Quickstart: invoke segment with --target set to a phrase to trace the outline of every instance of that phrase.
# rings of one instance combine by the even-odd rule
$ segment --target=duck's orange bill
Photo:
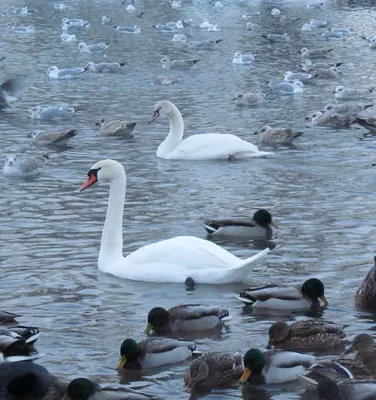
[[[329,306],[329,304],[325,296],[324,295],[319,298],[324,302],[325,306]]]
[[[243,373],[240,379],[240,382],[243,383],[247,382],[248,378],[249,378],[252,372],[251,369],[247,368],[245,368]]]
[[[97,182],[97,179],[95,175],[94,174],[90,174],[87,179],[85,183],[81,186],[80,190],[82,191],[84,190],[90,186]]]

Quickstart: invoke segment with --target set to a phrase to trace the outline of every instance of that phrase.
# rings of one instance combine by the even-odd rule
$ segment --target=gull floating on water
[[[339,32],[333,31],[329,29],[328,31],[322,33],[321,36],[326,39],[339,39],[341,40],[348,36],[348,34],[341,32]]]
[[[291,145],[294,140],[302,135],[305,132],[294,132],[293,129],[287,128],[273,128],[267,125],[261,128],[259,132],[253,132],[259,135],[259,142],[264,145],[269,145],[273,146],[282,145]]]
[[[91,72],[104,73],[114,73],[120,70],[120,68],[127,64],[123,62],[122,63],[112,62],[103,62],[99,63],[89,62],[85,68],[85,70],[87,70]]]
[[[310,72],[315,78],[332,79],[339,77],[339,76],[343,74],[334,66],[333,67],[327,68],[321,68],[311,69]]]
[[[243,54],[239,51],[238,51],[236,52],[235,53],[232,62],[233,64],[240,65],[251,65],[254,60],[254,56],[251,54]]]
[[[205,18],[203,22],[199,25],[199,28],[208,29],[210,25],[209,21]]]
[[[164,32],[167,33],[176,32],[176,31],[184,28],[182,21],[178,20],[177,22],[169,22],[166,24],[157,24],[152,26],[160,32]]]
[[[271,42],[280,42],[278,43],[290,41],[290,36],[288,33],[284,33],[282,34],[271,34],[263,35],[261,36],[265,38]]]
[[[57,10],[63,10],[67,8],[67,6],[63,3],[54,3],[54,8]]]
[[[326,20],[315,19],[311,19],[309,23],[312,28],[323,28],[331,24],[331,22]]]
[[[272,82],[268,81],[268,86],[274,91],[279,93],[280,94],[286,94],[290,95],[298,93],[302,93],[303,91],[304,84],[300,81],[296,80],[291,82],[286,81],[280,82]]]
[[[313,3],[308,3],[307,6],[308,9],[316,9],[320,8],[325,4],[322,2],[311,2]]]
[[[192,41],[188,42],[187,47],[192,48],[200,49],[204,49],[209,50],[214,48],[216,44],[222,42],[222,39],[217,39],[219,40],[210,40]]]
[[[353,124],[358,122],[355,117],[346,116],[339,114],[332,113],[330,114],[325,114],[320,111],[316,111],[311,117],[306,117],[305,120],[311,120],[311,126],[325,126],[330,127],[335,129],[348,128]]]
[[[49,78],[54,79],[69,79],[76,78],[83,73],[88,71],[88,69],[84,68],[77,67],[64,69],[60,69],[56,66],[52,66],[48,68],[48,74]]]
[[[130,123],[125,120],[107,120],[103,119],[95,124],[96,126],[100,126],[100,134],[103,136],[108,136],[129,137],[133,137],[132,132],[136,126],[136,122]]]
[[[12,25],[11,28],[12,31],[19,34],[34,34],[35,32],[35,28],[32,26],[16,26]]]
[[[369,42],[369,48],[372,49],[376,49],[376,36],[370,37],[363,36],[361,37]]]
[[[372,93],[375,88],[376,87],[368,88],[353,88],[341,86],[337,86],[334,92],[332,93],[334,94],[336,99],[350,100],[354,100],[362,98],[367,97]]]
[[[250,92],[246,93],[242,92],[238,92],[233,99],[235,103],[236,106],[254,106],[259,105],[269,96],[263,93],[258,93]]]
[[[301,57],[304,58],[320,58],[324,57],[330,52],[334,50],[335,49],[330,49],[322,48],[314,49],[302,48],[301,51]]]
[[[122,33],[127,34],[140,34],[141,32],[141,28],[139,25],[135,25],[132,27],[118,26],[114,26],[115,29]]]
[[[48,156],[27,156],[20,158],[16,155],[8,155],[5,162],[3,170],[4,175],[8,176],[19,177],[32,177],[38,175],[41,171],[45,164]]]
[[[78,46],[78,50],[76,51],[83,53],[87,53],[102,52],[106,50],[109,46],[108,44],[101,42],[87,45],[85,42],[81,42]]]
[[[305,82],[311,79],[312,79],[313,75],[310,73],[298,72],[287,71],[284,75],[284,80],[287,81],[291,81],[298,80],[304,83]]]
[[[168,77],[160,76],[155,79],[154,83],[162,85],[170,85],[176,83],[180,83],[180,79],[177,77],[172,76]]]
[[[328,69],[332,67],[338,67],[342,65],[342,63],[334,63],[318,62],[314,63],[310,60],[308,59],[306,59],[301,62],[303,63],[299,65],[305,72],[309,73],[313,70],[320,68]]]
[[[63,42],[69,43],[70,42],[76,42],[77,39],[75,34],[69,34],[65,32],[63,32],[60,36]]]
[[[220,27],[216,24],[210,24],[208,28],[208,31],[211,32],[218,32],[220,31]]]
[[[332,114],[332,113],[350,116],[356,116],[361,112],[371,107],[373,107],[373,104],[353,104],[349,103],[351,104],[327,104],[324,109],[324,113],[327,114]]]
[[[161,64],[163,69],[188,69],[193,65],[197,63],[201,59],[197,59],[177,60],[169,60],[169,58],[165,57],[163,57],[160,61]]]
[[[90,22],[82,19],[74,18],[71,19],[67,18],[63,18],[62,21],[63,25],[66,25],[68,29],[69,28],[79,28],[86,27],[90,26]]]
[[[187,43],[187,36],[184,34],[174,34],[173,39],[172,37],[172,42],[176,43],[180,43],[185,44]]]
[[[76,112],[83,109],[79,107],[58,107],[54,106],[48,107],[42,107],[38,105],[29,110],[31,119],[42,119],[46,120],[61,119],[68,118]]]
[[[271,15],[274,17],[279,17],[281,15],[281,11],[277,8],[273,8],[271,11]]]
[[[107,25],[111,23],[112,22],[112,18],[106,16],[102,16],[102,17],[101,21],[103,25]]]
[[[63,131],[48,131],[36,130],[27,136],[32,139],[33,144],[44,146],[53,145],[65,145],[68,140],[73,137],[77,135],[77,130]]]
[[[260,29],[260,24],[258,23],[251,22],[247,22],[246,26],[246,30],[254,32],[258,32]]]

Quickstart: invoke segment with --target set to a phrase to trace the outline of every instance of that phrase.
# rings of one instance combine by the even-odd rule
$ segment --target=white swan
[[[123,241],[122,232],[122,226],[124,203],[126,188],[126,176],[123,166],[115,160],[107,159],[94,164],[89,171],[87,181],[81,186],[82,191],[98,181],[110,181],[109,201],[105,224],[103,230],[98,262],[99,270],[128,280],[155,282],[176,282],[183,283],[187,277],[192,277],[196,282],[212,284],[221,283],[239,282],[244,280],[248,274],[251,266],[264,258],[269,251],[268,248],[249,258],[242,260],[212,242],[189,236],[180,236],[147,245],[135,251],[124,258],[122,254]]]
[[[241,158],[247,158],[265,156],[273,153],[259,151],[257,146],[245,141],[234,135],[230,134],[220,134],[216,133],[200,134],[193,135],[183,140],[184,124],[181,114],[176,106],[168,101],[164,100],[157,103],[154,109],[154,113],[149,123],[153,121],[161,115],[167,115],[170,121],[170,131],[166,139],[159,146],[157,152],[157,157],[166,159],[185,160],[207,160],[222,159],[231,160]]]

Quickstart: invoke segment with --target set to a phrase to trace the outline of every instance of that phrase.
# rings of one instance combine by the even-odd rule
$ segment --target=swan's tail
[[[269,252],[270,250],[271,249],[267,248],[262,251],[258,253],[253,256],[241,261],[239,265],[237,265],[235,270],[231,270],[231,274],[232,280],[234,283],[235,281],[240,282],[244,280],[247,277],[250,267],[255,265],[263,259]]]

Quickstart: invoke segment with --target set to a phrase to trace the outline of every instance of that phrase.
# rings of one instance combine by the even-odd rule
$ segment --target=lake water
[[[326,319],[349,324],[348,335],[375,329],[375,315],[354,310],[353,294],[374,260],[376,232],[375,160],[376,141],[359,128],[338,131],[307,126],[306,116],[334,100],[332,92],[338,84],[363,87],[376,86],[375,55],[361,35],[372,36],[376,28],[374,2],[353,2],[327,1],[322,9],[307,9],[304,1],[223,1],[224,9],[216,10],[213,1],[196,0],[184,2],[181,8],[173,9],[168,1],[135,1],[136,9],[145,12],[141,19],[132,16],[119,1],[66,0],[66,10],[55,10],[52,1],[18,2],[3,1],[0,5],[1,56],[5,55],[3,77],[28,76],[28,88],[14,105],[0,115],[0,145],[3,153],[33,154],[40,151],[30,144],[27,134],[36,129],[75,128],[80,133],[63,152],[51,152],[45,173],[33,180],[13,180],[0,175],[1,207],[1,308],[24,315],[19,322],[40,327],[43,333],[37,343],[39,351],[46,356],[39,362],[60,377],[70,378],[81,376],[95,378],[102,383],[118,383],[120,379],[116,372],[120,343],[127,337],[143,340],[147,313],[154,306],[168,307],[183,303],[204,303],[228,308],[233,316],[228,328],[219,336],[197,338],[197,348],[204,350],[246,350],[251,347],[265,348],[269,324],[279,318],[254,316],[233,296],[246,285],[198,285],[194,291],[186,291],[183,285],[131,282],[100,273],[97,268],[97,259],[107,204],[108,186],[100,184],[80,194],[79,190],[91,165],[103,158],[113,158],[124,164],[128,181],[124,220],[124,255],[148,243],[180,235],[192,235],[205,238],[202,220],[213,217],[252,213],[259,208],[268,208],[280,226],[272,243],[220,242],[225,248],[240,257],[247,257],[268,245],[275,247],[263,263],[251,271],[248,284],[256,286],[270,283],[297,284],[314,275],[324,282],[330,306],[323,314]],[[186,162],[156,159],[156,149],[168,132],[168,119],[160,118],[154,124],[148,125],[155,103],[165,98],[175,103],[183,114],[187,134],[214,132],[232,133],[256,144],[258,138],[252,134],[264,125],[289,126],[306,131],[293,148],[277,149],[270,158],[231,162]],[[301,47],[320,47],[335,48],[328,59],[334,62],[343,62],[341,78],[333,81],[321,80],[307,85],[302,94],[289,97],[273,95],[259,108],[235,108],[231,99],[238,90],[267,90],[266,80],[279,80],[287,70],[298,71]],[[132,385],[147,386],[144,390],[167,399],[187,399],[182,379],[187,363],[143,373]],[[194,40],[223,39],[213,51],[195,51],[171,43],[172,34],[157,32],[151,25],[190,18],[198,25],[206,18],[220,26],[221,32],[210,32],[194,27],[185,28],[184,32]],[[84,74],[75,80],[55,81],[48,79],[47,68],[53,65],[60,67],[85,66],[89,60],[127,62],[119,74]],[[63,17],[88,19],[91,28],[75,31],[78,41],[110,43],[105,57],[77,53],[77,44],[61,43],[60,26]],[[32,121],[25,111],[36,104],[80,106],[84,109],[71,118],[57,123]],[[94,122],[106,118],[124,117],[137,123],[134,141],[100,137]],[[302,33],[299,28],[311,18],[330,19],[333,27],[353,27],[354,34],[343,41],[328,41],[321,37],[321,29]],[[259,33],[246,32],[241,13],[260,10],[261,15],[250,20],[261,23],[261,34],[289,32],[291,42],[269,46]],[[174,58],[201,58],[199,62],[188,71],[166,72],[162,70],[159,61],[164,55]],[[300,384],[266,388],[275,399],[297,399],[301,391]],[[212,390],[207,399],[242,398],[242,388],[236,384],[226,388]],[[111,16],[114,25],[141,26],[141,35],[125,35],[100,22],[103,15]],[[231,60],[236,50],[255,54],[255,63],[249,67],[233,67]],[[276,6],[288,17],[301,19],[283,26],[278,25],[269,13]],[[9,22],[35,26],[36,34],[23,36],[8,29]],[[177,75],[182,82],[168,87],[152,83],[158,75]],[[11,6],[29,6],[30,14],[18,15],[9,12]],[[373,115],[372,107],[364,115]]]

